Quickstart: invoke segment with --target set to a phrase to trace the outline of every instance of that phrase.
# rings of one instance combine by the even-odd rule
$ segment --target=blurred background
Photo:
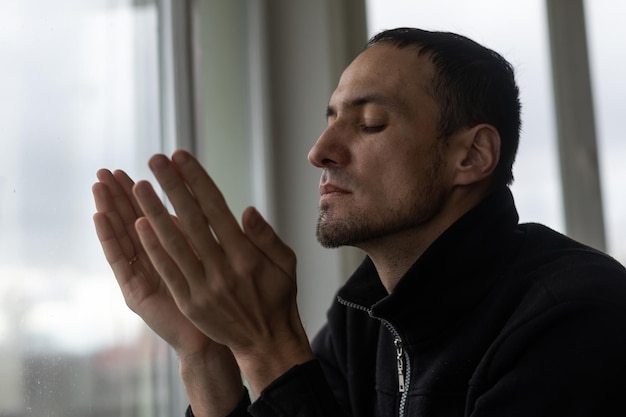
[[[91,220],[94,209],[90,188],[100,167],[125,169],[135,179],[151,179],[146,163],[151,154],[185,148],[195,153],[223,190],[236,216],[249,204],[258,207],[299,255],[299,300],[305,327],[311,336],[320,328],[335,291],[363,256],[354,249],[325,250],[315,241],[319,172],[307,163],[306,154],[325,126],[326,103],[342,71],[374,32],[403,25],[461,33],[501,53],[515,66],[522,95],[523,131],[513,187],[522,221],[538,221],[605,251],[626,263],[626,167],[626,142],[621,124],[626,114],[625,2],[618,0],[405,0],[0,0],[0,417],[45,416],[181,416],[187,403],[179,384],[176,358],[126,307],[100,249]]]

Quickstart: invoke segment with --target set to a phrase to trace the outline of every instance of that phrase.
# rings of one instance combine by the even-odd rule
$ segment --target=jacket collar
[[[503,267],[508,263],[512,247],[519,244],[515,230],[518,218],[512,194],[506,186],[490,195],[451,226],[428,248],[398,283],[391,294],[387,294],[369,257],[365,259],[338,294],[343,303],[368,310],[371,315],[386,320],[400,332],[410,324],[410,328],[421,330],[413,334],[409,337],[426,337],[449,321],[457,318],[460,313],[478,302],[495,281]]]

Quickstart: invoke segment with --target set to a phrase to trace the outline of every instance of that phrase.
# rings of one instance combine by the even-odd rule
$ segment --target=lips
[[[351,180],[345,172],[341,170],[327,168],[323,170],[320,180],[319,187],[319,191],[322,200],[331,198],[344,196],[352,193],[351,188],[345,187],[341,184],[352,184]]]
[[[331,184],[323,184],[319,186],[320,196],[320,207],[328,207],[327,204],[332,201],[336,199],[342,198],[347,196],[352,193],[345,189],[335,185]]]
[[[350,192],[340,187],[336,186],[332,184],[322,184],[324,185],[320,185],[319,190],[321,196],[324,196],[332,194],[346,194]]]

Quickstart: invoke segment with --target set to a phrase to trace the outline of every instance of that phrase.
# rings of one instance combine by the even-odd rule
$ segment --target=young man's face
[[[418,57],[414,47],[401,49],[382,43],[371,47],[360,54],[344,72],[329,102],[327,127],[309,153],[308,159],[315,166],[323,169],[320,184],[320,214],[317,234],[319,242],[328,247],[347,245],[365,247],[378,239],[422,226],[434,218],[442,208],[450,189],[450,176],[446,168],[446,148],[437,137],[438,107],[428,92],[434,70],[427,56]]]

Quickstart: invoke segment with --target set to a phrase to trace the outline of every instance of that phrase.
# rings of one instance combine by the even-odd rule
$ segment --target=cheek
[[[400,163],[397,161],[377,167],[374,172],[375,177],[372,178],[375,182],[371,184],[371,189],[375,190],[377,197],[381,199],[383,204],[395,204],[403,202],[412,195],[419,192],[423,178],[414,165],[416,164],[409,165],[405,163]]]
[[[406,186],[415,181],[423,170],[424,164],[429,162],[425,160],[426,153],[422,152],[418,152],[416,149],[395,145],[392,150],[393,154],[389,155],[381,152],[377,160],[375,169],[381,173],[381,177],[388,183],[394,183],[399,186]]]
[[[407,144],[408,139],[401,141],[386,141],[378,146],[371,146],[367,153],[367,157],[361,160],[362,173],[358,176],[362,179],[362,186],[377,197],[397,200],[405,197],[409,194],[419,192],[424,186],[423,182],[428,179],[425,171],[432,170],[432,161],[428,158],[434,156],[428,150]]]

